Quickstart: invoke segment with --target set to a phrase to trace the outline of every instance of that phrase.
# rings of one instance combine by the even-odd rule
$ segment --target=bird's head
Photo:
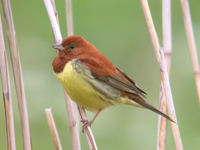
[[[66,63],[76,58],[87,58],[94,55],[95,57],[97,51],[95,47],[91,44],[86,41],[85,39],[80,36],[76,35],[71,35],[73,36],[66,37],[61,43],[57,43],[51,46],[54,48],[58,50],[56,58],[54,60],[52,65],[53,65],[54,72],[58,72],[57,73],[62,71]]]
[[[73,36],[66,37],[61,43],[57,43],[51,46],[54,48],[58,50],[61,55],[76,56],[80,55],[88,46],[89,44],[85,39],[80,36],[76,35],[71,35]]]

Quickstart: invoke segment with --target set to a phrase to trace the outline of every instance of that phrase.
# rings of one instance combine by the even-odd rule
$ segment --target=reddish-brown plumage
[[[65,49],[58,52],[58,54],[54,60],[52,65],[53,67],[54,72],[59,73],[60,71],[61,73],[64,68],[65,64],[73,59],[77,58],[81,60],[81,62],[88,66],[91,71],[92,72],[100,76],[111,76],[111,77],[115,76],[115,74],[119,73],[119,72],[113,64],[100,52],[91,44],[86,41],[86,40],[79,36],[71,36],[64,39],[61,44]],[[74,49],[70,49],[70,45],[74,45],[75,47]]]
[[[66,63],[67,63],[73,59],[77,58],[89,68],[91,72],[99,76],[108,77],[115,77],[127,83],[125,84],[130,84],[134,86],[138,94],[142,94],[140,93],[147,94],[139,88],[132,79],[131,79],[124,73],[118,69],[111,63],[109,59],[108,59],[91,44],[86,41],[85,39],[80,36],[76,35],[75,35],[67,37],[63,40],[61,44],[64,49],[58,51],[58,54],[54,60],[52,65],[55,73],[59,73],[63,71],[64,68]],[[70,49],[70,45],[71,46],[74,45],[75,47],[74,49]]]
[[[129,102],[133,100],[134,102],[159,114],[172,121],[173,121],[171,118],[164,114],[154,107],[143,100],[140,96],[144,96],[145,92],[138,87],[135,82],[131,79],[124,73],[118,69],[100,52],[91,44],[81,37],[76,35],[73,36],[70,36],[64,39],[61,44],[62,45],[58,44],[53,45],[53,47],[59,50],[57,55],[52,64],[54,72],[57,73],[61,73],[68,62],[74,59],[79,59],[81,63],[85,64],[89,69],[90,70],[94,80],[97,80],[103,82],[108,85],[114,89],[119,90],[121,94],[120,96],[123,97],[127,97],[131,100],[126,103],[130,104]],[[100,108],[99,113],[101,110]]]

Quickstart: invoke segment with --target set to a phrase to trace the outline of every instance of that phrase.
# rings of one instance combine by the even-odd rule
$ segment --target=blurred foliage
[[[74,33],[82,36],[94,45],[118,67],[126,73],[137,82],[140,87],[149,94],[147,101],[158,108],[159,88],[161,79],[147,27],[140,2],[131,0],[121,1],[111,0],[91,1],[73,0],[73,13]],[[63,149],[71,149],[71,144],[66,112],[62,88],[60,84],[53,75],[51,64],[56,55],[56,51],[50,47],[54,42],[50,22],[44,5],[42,0],[26,1],[21,1],[11,0],[12,9],[18,45],[20,52],[28,109],[32,140],[33,149],[42,150],[46,149],[51,150],[55,149],[53,143],[47,123],[44,109],[52,107],[53,112],[61,141]],[[183,144],[185,149],[199,149],[200,133],[200,115],[199,106],[195,83],[183,24],[181,8],[179,1],[172,1],[172,38],[173,48],[170,77],[171,83],[171,87]],[[93,132],[99,149],[113,149],[117,150],[126,149],[144,149],[149,150],[156,149],[157,139],[157,124],[158,115],[150,111],[129,106],[122,105],[111,108],[99,115],[92,127]],[[11,67],[5,24],[3,19],[2,6],[0,10],[3,24],[10,71],[11,81],[17,149],[22,149],[22,143],[20,122],[17,102]],[[197,48],[200,49],[200,21],[199,17],[200,11],[200,1],[190,1],[190,7]],[[149,1],[154,23],[162,46],[162,16],[161,1]],[[6,132],[3,99],[0,102],[0,145],[1,149],[6,149]],[[56,1],[57,10],[59,14],[60,24],[63,38],[67,36],[65,10],[65,1]],[[171,128],[169,123],[168,130],[167,149],[175,149]],[[86,141],[85,135],[81,133],[81,139],[82,149],[88,149],[88,145]],[[88,112],[89,119],[95,114]],[[199,58],[200,60],[200,54],[198,50]],[[3,93],[0,93],[1,98]]]

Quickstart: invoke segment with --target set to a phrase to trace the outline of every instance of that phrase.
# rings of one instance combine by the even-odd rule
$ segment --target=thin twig
[[[71,138],[72,142],[72,146],[74,150],[79,149],[77,150],[81,149],[80,146],[80,142],[78,126],[77,115],[75,115],[74,110],[76,110],[75,106],[76,106],[72,100],[70,100],[69,96],[68,96],[64,90],[63,89],[64,93],[65,99],[67,111],[69,127],[70,127]],[[58,22],[56,20],[55,15],[53,11],[53,8],[49,0],[44,0],[45,5],[49,16],[50,20],[53,30],[54,36],[56,40],[55,43],[57,43],[62,41],[62,39],[59,27],[58,26]]]
[[[52,113],[51,108],[47,109],[45,109],[47,119],[48,123],[51,133],[54,143],[56,150],[62,150],[61,143],[60,145],[60,140],[58,134],[55,123]]]
[[[157,150],[165,150],[166,148],[166,141],[167,125],[167,119],[166,119],[163,117],[159,115],[158,118],[158,129],[157,144]],[[160,91],[160,100],[159,100],[160,102],[159,107],[160,111],[161,111],[166,114],[167,114],[167,103],[166,98],[164,94],[164,91],[163,84],[161,84]]]
[[[199,105],[200,103],[200,76],[199,65],[197,52],[195,43],[193,30],[192,25],[190,13],[188,1],[186,0],[180,0],[181,4],[182,11],[183,17],[185,28],[187,39],[189,49],[192,65],[194,75],[196,84],[197,92],[199,100]]]
[[[56,1],[52,0],[51,1],[55,15],[56,19],[58,23],[58,27],[59,25],[59,20],[58,13],[56,9],[55,2]]]
[[[169,77],[170,66],[171,58],[171,54],[172,46],[171,48],[172,43],[171,36],[171,1],[169,0],[162,0],[162,18],[163,24],[162,22],[163,28],[163,46],[165,58],[167,66],[168,75]],[[165,150],[166,148],[166,142],[167,124],[167,120],[159,115],[158,125],[158,129],[157,146],[157,150]],[[164,92],[164,88],[161,80],[160,100],[160,111],[161,111],[166,114],[167,114],[167,101]]]
[[[62,42],[62,38],[59,26],[57,20],[55,16],[55,12],[54,12],[52,4],[50,0],[44,0],[45,8],[46,6],[47,11],[50,21],[52,27],[53,33],[55,37],[55,43],[60,43]]]
[[[7,61],[7,55],[5,49],[3,33],[2,25],[1,20],[1,14],[0,16],[0,70],[2,82],[3,96],[4,102],[5,114],[6,122],[7,136],[7,140],[8,150],[16,150],[15,134],[14,125],[13,113],[12,102],[11,91],[10,86],[10,82],[9,71]]]
[[[51,0],[51,3],[53,7],[54,12],[58,25],[58,26],[60,28],[60,25],[59,25],[59,17],[58,17],[58,13],[56,9],[55,1],[54,0]],[[56,38],[54,37],[54,41],[56,41]],[[57,53],[58,53],[58,50]],[[53,36],[54,36],[54,35]]]
[[[79,128],[78,113],[77,108],[77,104],[69,98],[69,97],[65,91],[64,89],[65,100],[67,113],[68,116],[68,120],[71,119],[71,125],[73,125],[73,129],[70,125],[71,138],[72,140],[72,145],[74,150],[81,150],[80,143],[79,130],[78,126]],[[68,36],[73,35],[73,29],[72,12],[72,7],[71,0],[67,0],[65,1],[66,5],[66,10],[67,26]],[[71,113],[67,110],[71,110],[72,114],[69,114]],[[73,124],[73,122],[75,123],[77,124]],[[73,121],[72,119],[73,116]],[[73,135],[74,134],[76,135]]]
[[[73,150],[81,150],[80,141],[79,132],[79,128],[78,128],[79,123],[78,119],[76,103],[70,99],[70,98],[67,94],[64,89],[63,89],[65,100],[66,107],[68,120],[70,131],[72,146]]]
[[[180,134],[178,126],[177,118],[175,112],[171,90],[168,76],[167,69],[164,57],[164,53],[161,47],[160,46],[156,31],[155,30],[153,22],[149,8],[147,0],[141,0],[141,2],[143,10],[147,24],[150,35],[154,49],[157,60],[159,65],[161,76],[162,81],[165,93],[166,99],[167,97],[169,115],[176,123],[171,122],[171,125],[173,133],[176,149],[181,150],[183,150],[183,148]]]
[[[84,132],[86,135],[90,149],[91,150],[98,150],[97,145],[96,145],[94,137],[91,130],[90,126],[86,126],[88,127],[84,128]],[[88,120],[86,113],[84,108],[80,106],[78,106],[79,113],[82,120]]]
[[[67,22],[67,26],[68,36],[73,35],[73,21],[72,17],[73,19],[72,14],[72,7],[71,0],[67,0],[65,1],[66,3],[66,10]]]
[[[71,0],[66,0],[66,10],[67,22],[67,26],[68,36],[73,35],[73,26],[72,7]],[[95,140],[90,126],[89,126],[85,129],[83,130],[86,132],[84,132],[86,136],[89,146],[91,150],[97,150],[97,146]],[[79,106],[78,107],[79,113],[81,120],[87,120],[87,116],[84,108],[83,108]],[[74,116],[75,114],[77,118],[77,111],[74,111]],[[75,104],[74,102],[73,109],[76,110],[75,105]]]
[[[8,34],[8,38],[11,56],[12,62],[13,74],[14,72],[15,85],[17,93],[18,102],[20,114],[22,131],[23,139],[23,145],[25,150],[30,150],[32,149],[31,144],[31,138],[29,124],[27,107],[25,95],[22,73],[20,61],[19,52],[17,45],[17,43],[15,33],[14,25],[11,8],[9,0],[2,0],[2,3],[6,25]]]

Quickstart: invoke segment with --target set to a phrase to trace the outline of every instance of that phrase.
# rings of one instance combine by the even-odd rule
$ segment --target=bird
[[[66,92],[70,97],[76,104],[81,106],[87,110],[96,114],[91,121],[85,120],[81,120],[83,123],[82,128],[82,132],[87,126],[91,126],[94,121],[99,114],[101,112],[111,106],[114,106],[118,104],[126,104],[134,106],[148,109],[162,116],[170,121],[175,122],[168,116],[144,100],[147,94],[127,75],[119,69],[113,65],[113,63],[99,51],[96,48],[96,47],[88,42],[82,37],[78,35],[72,35],[65,38],[60,42],[51,46],[57,50],[57,55],[53,61],[52,66],[55,77],[59,80]]]

